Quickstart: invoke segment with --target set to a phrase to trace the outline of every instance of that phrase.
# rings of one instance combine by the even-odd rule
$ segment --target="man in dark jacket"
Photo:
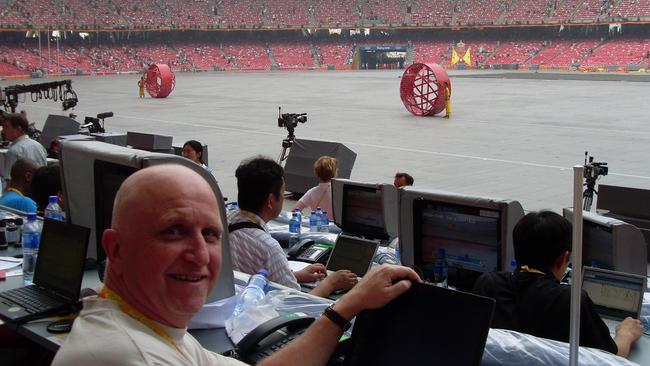
[[[514,330],[545,338],[568,342],[570,327],[570,309],[571,287],[560,283],[569,264],[572,234],[571,224],[562,216],[550,211],[528,213],[514,227],[513,236],[515,257],[519,266],[515,272],[484,273],[477,281],[475,287],[475,293],[496,299],[497,305],[492,327]],[[615,338],[611,338],[609,330],[597,313],[594,304],[584,290],[581,297],[580,345],[602,349],[624,357],[629,354],[631,344],[641,337],[643,330],[639,320],[628,317],[617,326]]]

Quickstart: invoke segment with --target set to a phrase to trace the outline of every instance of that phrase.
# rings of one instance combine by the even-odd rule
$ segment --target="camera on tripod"
[[[95,117],[86,116],[84,120],[84,124],[79,127],[84,128],[88,128],[89,133],[105,133],[104,124],[104,119],[112,116],[115,114],[112,112],[103,112],[105,113],[100,113]]]
[[[593,156],[588,156],[588,152],[585,152],[584,177],[584,178],[588,180],[592,179],[596,180],[600,176],[604,176],[608,175],[608,169],[607,162],[594,162]]]
[[[608,167],[606,162],[594,162],[594,158],[588,155],[588,151],[585,151],[584,173],[583,174],[586,181],[583,185],[587,187],[583,193],[583,210],[590,211],[593,200],[593,196],[598,193],[595,188],[597,179],[601,176],[604,176],[608,174]]]
[[[282,141],[282,150],[280,156],[278,160],[280,163],[286,159],[286,155],[287,149],[291,148],[292,145],[295,140],[295,135],[294,133],[295,129],[299,123],[305,123],[307,120],[307,113],[282,113],[281,108],[279,106],[278,119],[278,127],[287,129],[288,133],[287,137]]]
[[[282,114],[281,111],[281,107],[279,108],[278,127],[285,127],[288,129],[295,129],[299,123],[305,123],[307,120],[307,113],[286,113]]]

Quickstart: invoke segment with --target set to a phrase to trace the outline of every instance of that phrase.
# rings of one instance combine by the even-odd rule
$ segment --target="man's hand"
[[[616,327],[616,333],[614,340],[618,349],[617,355],[624,357],[628,356],[630,351],[631,345],[641,337],[643,333],[643,328],[640,321],[630,317],[628,317]]]
[[[307,266],[302,269],[298,271],[293,272],[296,278],[299,283],[308,282],[312,282],[316,281],[321,280],[327,276],[327,273],[324,265],[319,263],[315,263]]]
[[[344,289],[346,290],[351,288],[356,285],[357,281],[357,276],[352,272],[348,270],[339,270],[330,275],[328,275],[325,279],[321,281],[319,285],[309,293],[315,296],[326,297],[336,290]]]
[[[617,325],[616,330],[616,334],[629,339],[633,342],[639,339],[643,334],[643,327],[641,324],[640,320],[635,319],[630,317],[628,317],[621,322],[621,323]]]
[[[405,292],[411,287],[411,281],[421,282],[421,280],[415,271],[407,267],[384,264],[375,268],[365,275],[363,279],[348,293],[337,302],[334,307],[343,317],[349,320],[361,311],[365,309],[372,309],[382,307],[393,299]]]

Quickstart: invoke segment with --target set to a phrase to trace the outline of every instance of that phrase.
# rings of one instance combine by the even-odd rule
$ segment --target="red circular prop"
[[[145,75],[145,85],[147,91],[152,98],[165,98],[173,91],[175,84],[175,76],[170,67],[165,64],[151,64]]]
[[[444,69],[439,65],[434,63],[415,63],[408,67],[403,74],[400,87],[400,96],[407,110],[415,115],[422,116],[434,115],[444,110],[445,106],[445,99],[443,91],[443,83],[448,83],[451,92],[451,83],[448,75]]]

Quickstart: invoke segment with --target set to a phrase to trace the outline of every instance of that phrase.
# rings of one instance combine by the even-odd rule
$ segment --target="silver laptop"
[[[583,288],[587,293],[596,306],[596,310],[610,330],[610,333],[615,334],[615,329],[617,325],[627,317],[638,319],[641,311],[644,292],[646,288],[646,278],[642,276],[620,272],[591,267],[584,267],[583,284]]]
[[[356,274],[358,278],[363,277],[370,268],[373,259],[379,245],[378,241],[369,240],[353,236],[349,236],[345,234],[340,234],[337,238],[335,245],[327,263],[326,268],[329,275],[339,270],[346,269]],[[310,288],[316,287],[319,282],[302,283],[301,285]]]

